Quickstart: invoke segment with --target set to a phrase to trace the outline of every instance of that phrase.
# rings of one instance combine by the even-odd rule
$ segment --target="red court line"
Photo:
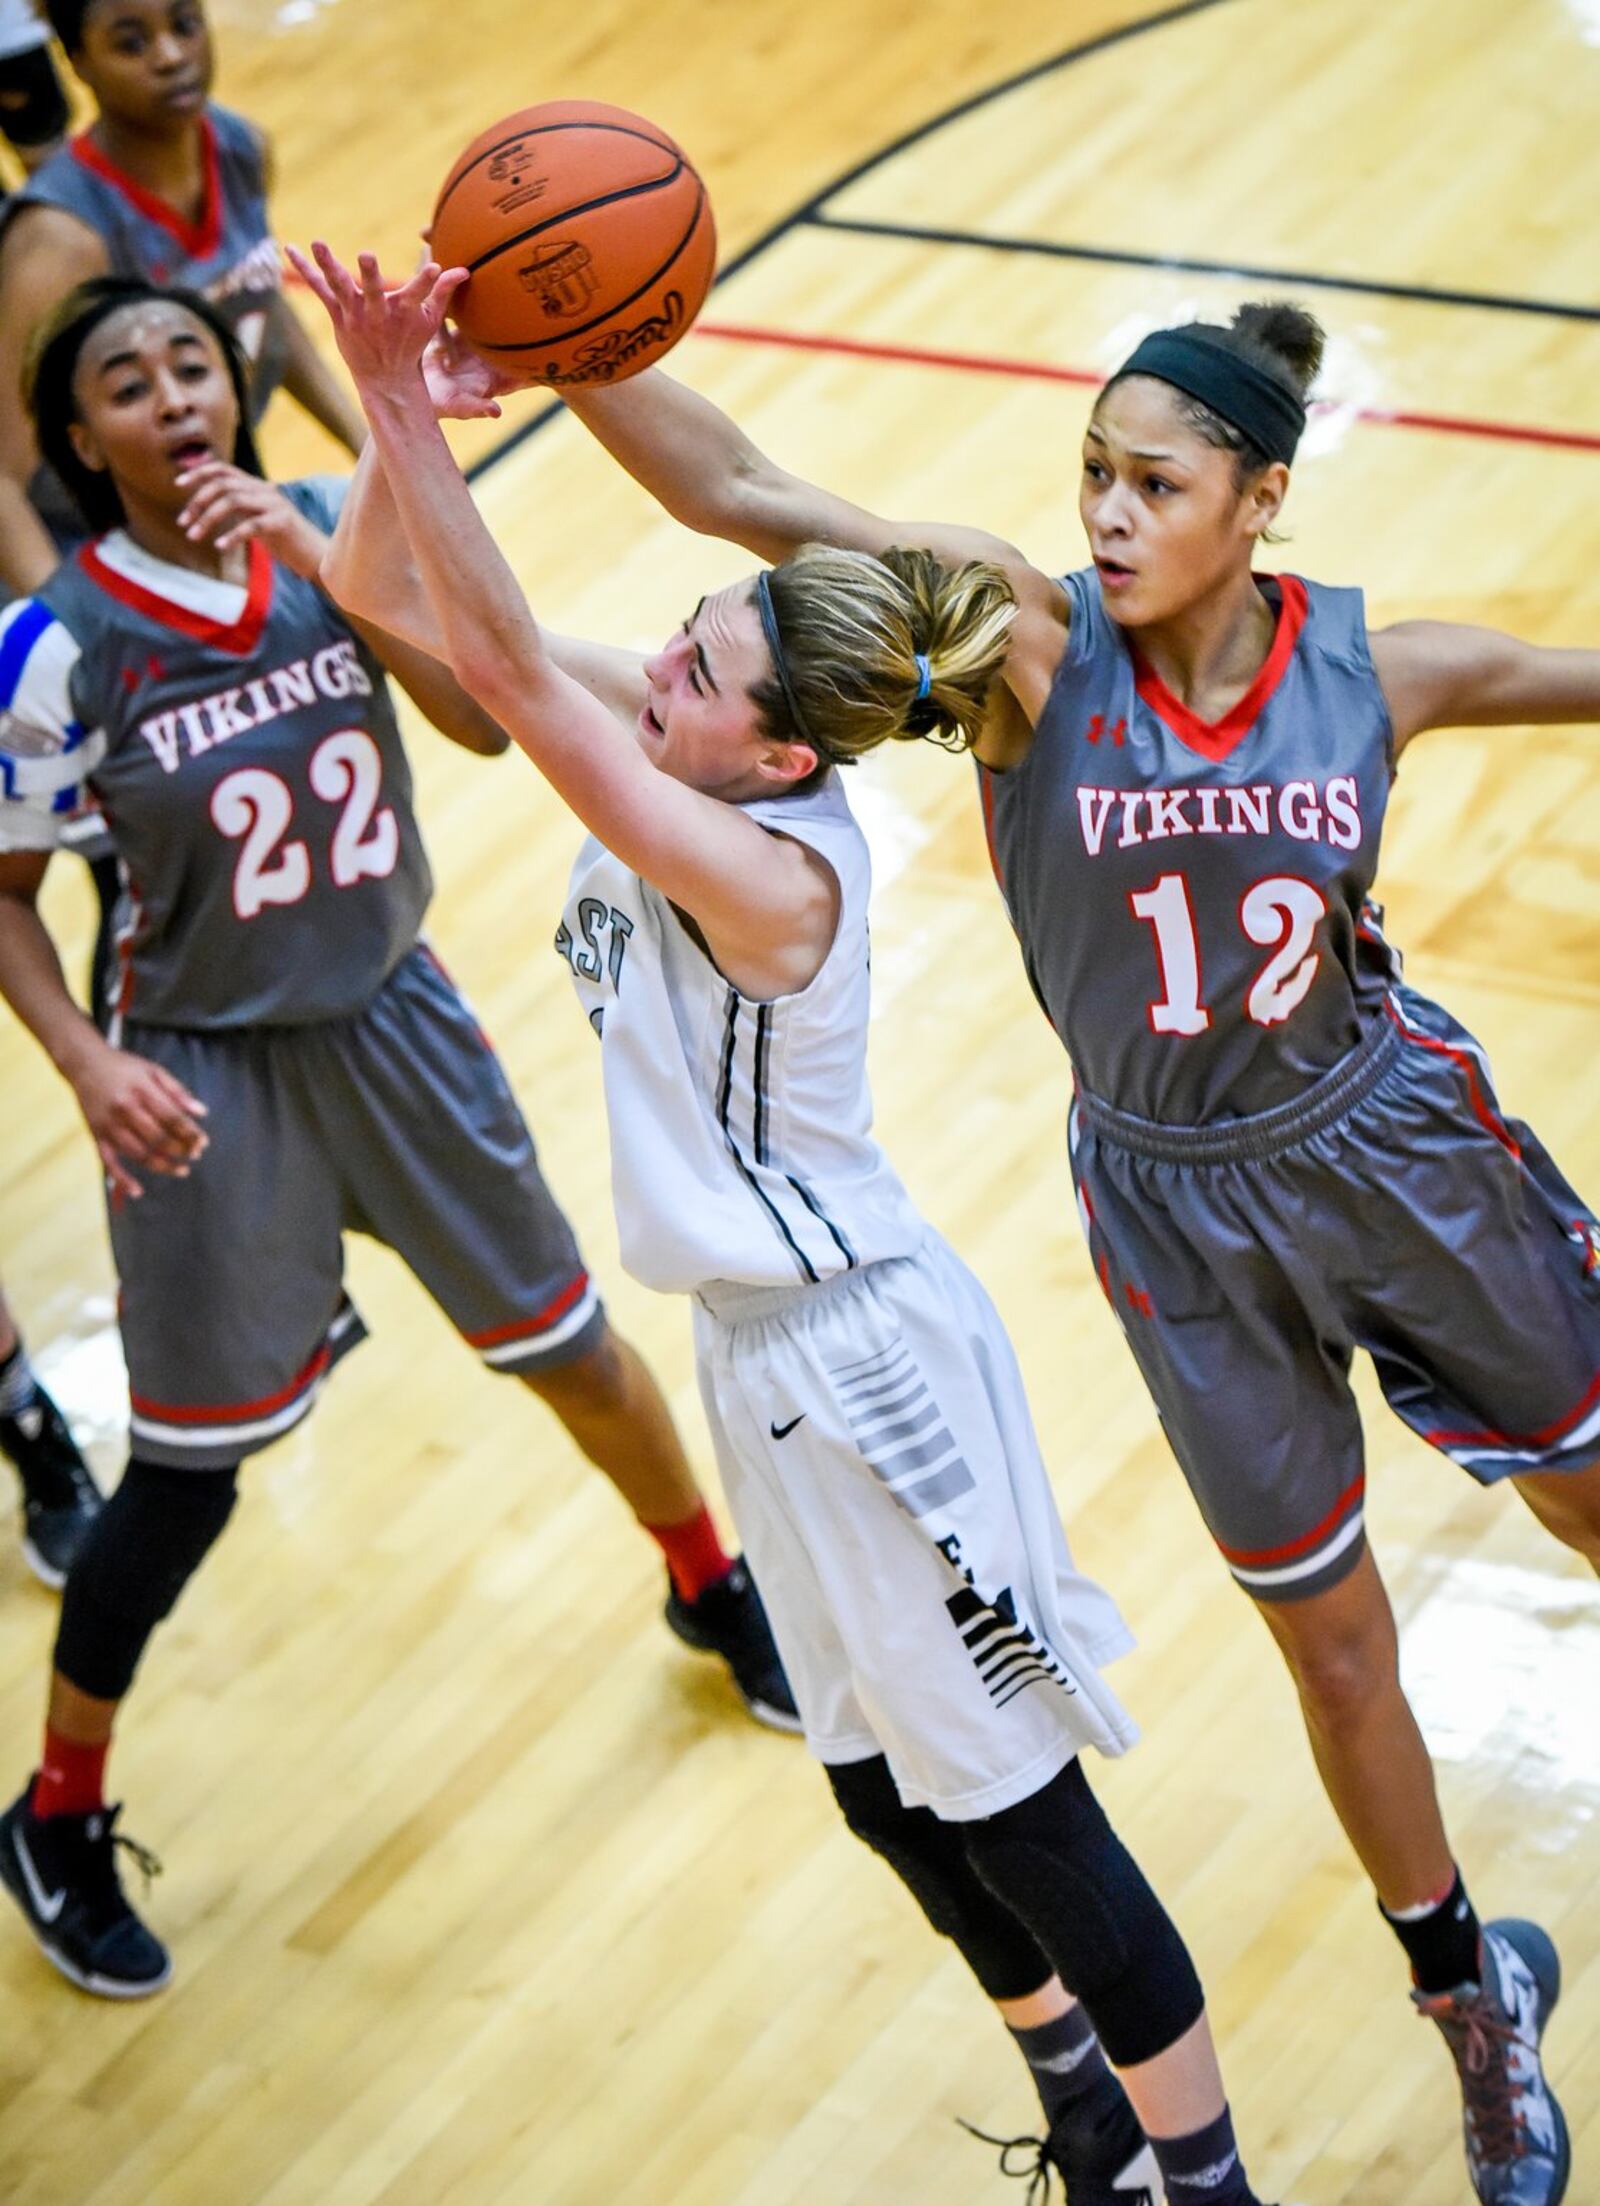
[[[696,325],[699,334],[729,341],[765,345],[831,355],[889,361],[999,377],[1098,387],[1105,379],[1102,373],[1068,366],[773,329],[740,324],[702,321]],[[1362,422],[1477,438],[1483,440],[1600,453],[1600,433],[1561,430],[1411,409],[1354,408],[1354,417]]]

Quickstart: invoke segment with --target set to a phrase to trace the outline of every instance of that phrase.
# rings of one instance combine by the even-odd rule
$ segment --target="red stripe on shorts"
[[[581,1271],[555,1298],[533,1317],[496,1328],[463,1334],[469,1345],[479,1349],[491,1348],[512,1340],[534,1336],[547,1330],[578,1302],[589,1287],[589,1275]]]
[[[229,1424],[270,1414],[286,1404],[326,1373],[331,1357],[330,1346],[325,1342],[296,1376],[284,1387],[270,1396],[239,1404],[200,1407],[165,1405],[130,1391],[131,1406],[142,1416],[182,1424]]]
[[[1440,1448],[1486,1446],[1492,1445],[1515,1449],[1536,1449],[1548,1446],[1578,1421],[1600,1396],[1600,1374],[1597,1374],[1580,1400],[1570,1412],[1539,1431],[1523,1436],[1508,1435],[1493,1429],[1455,1432],[1430,1430],[1423,1436],[1433,1445]]]
[[[1268,1566],[1293,1560],[1313,1549],[1336,1530],[1341,1522],[1362,1499],[1365,1481],[1363,1473],[1341,1496],[1333,1508],[1313,1530],[1295,1540],[1276,1547],[1254,1551],[1236,1550],[1217,1539],[1216,1543],[1228,1562],[1245,1567]]]
[[[1446,1057],[1457,1065],[1466,1075],[1472,1108],[1478,1119],[1515,1160],[1521,1160],[1521,1148],[1506,1126],[1490,1108],[1484,1096],[1473,1060],[1467,1053],[1439,1039],[1420,1033],[1407,1025],[1390,1001],[1386,1001],[1386,1009],[1405,1041]]]

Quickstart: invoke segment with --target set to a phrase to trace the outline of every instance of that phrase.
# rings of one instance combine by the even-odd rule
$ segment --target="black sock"
[[[1437,1994],[1479,1978],[1481,1927],[1458,1870],[1447,1895],[1423,1912],[1402,1919],[1380,1905],[1380,1911],[1408,1954],[1418,1989]]]
[[[1047,2126],[1052,2126],[1065,2108],[1095,2092],[1110,2072],[1091,2022],[1080,2004],[1074,2004],[1067,2012],[1047,2022],[1029,2027],[1009,2027],[1029,2067],[1040,2097]]]
[[[1206,2128],[1177,2139],[1149,2139],[1164,2181],[1169,2206],[1260,2206],[1249,2184],[1237,2148],[1231,2116],[1227,2108]]]

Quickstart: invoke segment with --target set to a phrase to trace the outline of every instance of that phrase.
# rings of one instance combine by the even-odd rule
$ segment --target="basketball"
[[[431,234],[432,253],[443,267],[465,266],[470,273],[451,310],[468,342],[487,356],[553,386],[621,381],[662,359],[693,322],[713,278],[717,241],[706,188],[682,151],[664,131],[635,113],[598,103],[563,100],[513,112],[475,138],[455,161],[438,197]]]

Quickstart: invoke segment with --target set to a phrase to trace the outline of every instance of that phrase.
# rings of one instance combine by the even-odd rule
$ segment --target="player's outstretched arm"
[[[956,526],[892,522],[780,467],[713,403],[657,368],[614,386],[575,386],[562,394],[569,407],[607,450],[675,519],[698,532],[736,542],[773,563],[810,542],[827,542],[877,555],[896,544],[924,547],[952,565],[980,559],[1031,573],[1017,548],[981,530]]]
[[[1433,727],[1600,721],[1600,651],[1541,647],[1492,629],[1416,620],[1373,633],[1371,641],[1374,664],[1391,714],[1397,752],[1415,735]]]
[[[953,567],[976,559],[998,565],[1006,575],[1018,605],[1002,690],[976,751],[984,763],[1004,770],[1024,756],[1064,647],[1069,608],[1064,590],[1005,539],[965,525],[891,522],[781,468],[712,402],[655,368],[616,386],[572,388],[565,401],[609,452],[673,517],[694,530],[736,542],[774,563],[808,543],[825,542],[879,556],[895,545],[923,548]]]
[[[579,818],[627,865],[696,917],[712,938],[737,940],[774,994],[790,984],[790,962],[803,963],[832,938],[836,892],[831,876],[794,841],[769,836],[743,813],[660,772],[644,755],[631,722],[646,702],[642,672],[634,685],[627,718],[607,706],[589,683],[566,671],[479,514],[445,439],[422,375],[421,360],[466,272],[427,265],[402,286],[386,291],[372,255],[361,255],[359,282],[319,243],[314,266],[296,254],[296,264],[327,308],[362,402],[414,560],[438,617],[446,657],[460,681],[505,728]]]

